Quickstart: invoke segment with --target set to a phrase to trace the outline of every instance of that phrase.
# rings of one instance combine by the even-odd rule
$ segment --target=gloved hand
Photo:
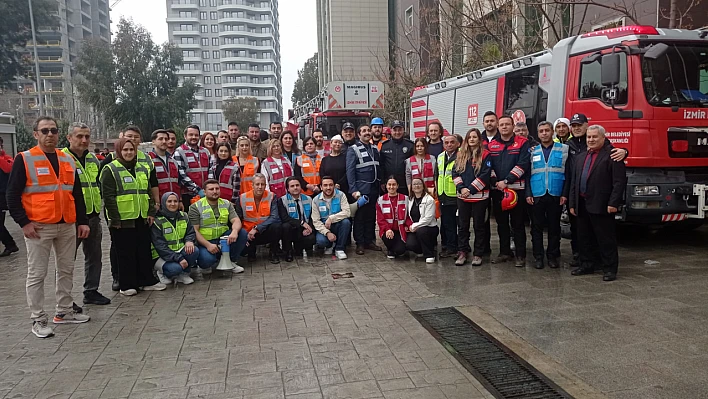
[[[198,195],[202,198],[206,197],[205,196],[205,191],[202,189],[200,189],[198,193]]]
[[[356,202],[358,207],[361,207],[369,202],[368,196],[364,195],[362,195]]]

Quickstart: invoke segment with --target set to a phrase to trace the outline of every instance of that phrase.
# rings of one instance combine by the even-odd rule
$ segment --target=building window
[[[193,63],[187,63],[182,65],[182,70],[195,70],[196,68],[195,64]]]
[[[221,58],[220,57],[220,52],[218,50],[214,50],[212,53],[212,58],[217,59]]]
[[[214,33],[218,33],[218,25],[214,24],[215,25],[211,25],[211,32]]]
[[[202,51],[202,59],[209,59],[210,55],[209,51],[208,50],[206,51]]]
[[[192,31],[193,29],[193,25],[191,24],[180,24],[179,29],[181,31]]]
[[[205,89],[204,92],[204,96],[207,97],[212,97],[212,89]]]
[[[211,76],[204,76],[204,84],[211,84]]]
[[[207,20],[207,12],[203,11],[204,12],[200,12],[200,16],[199,19],[202,20]]]
[[[217,84],[221,84],[221,77],[219,76],[214,76],[214,83]],[[215,66],[214,71],[217,72],[217,68]],[[220,64],[215,64],[213,65],[217,66]]]
[[[213,109],[213,102],[211,101],[205,101],[205,109]]]
[[[217,5],[217,0],[209,0],[210,6],[212,7],[216,7]]]
[[[206,7],[206,2],[207,4],[206,0],[199,0],[199,7]]]
[[[223,125],[222,118],[222,114],[220,113],[209,113],[205,116],[207,116],[207,130],[209,130],[213,131],[222,129]],[[208,108],[206,109],[210,109],[212,108]]]
[[[183,58],[191,57],[195,57],[195,51],[193,50],[183,50],[182,52]]]
[[[216,109],[222,109],[222,101],[216,101],[215,104]]]
[[[208,33],[208,29],[209,29],[208,25],[201,25],[200,28],[200,32],[203,33]]]
[[[215,93],[214,91],[215,97],[222,97],[222,89],[215,89]],[[220,106],[217,106],[217,108],[220,108]]]
[[[219,44],[219,39],[217,38],[212,38],[212,46],[218,46]]]
[[[218,19],[218,15],[216,11],[211,11],[210,14],[210,19],[212,20],[216,20]]]
[[[213,71],[216,72],[220,72],[220,64],[218,63],[214,63],[213,66]]]
[[[209,46],[209,39],[207,38],[202,38],[201,41],[201,45],[204,46]]]
[[[192,16],[192,12],[190,11],[180,11],[179,13],[179,17],[182,18],[191,18]]]
[[[407,29],[405,30],[409,31],[412,29],[413,25],[413,6],[411,6],[406,9],[405,14],[405,24]]]
[[[180,39],[180,43],[183,44],[195,44],[195,38],[191,37],[183,37]]]
[[[202,65],[203,71],[206,72],[210,72],[210,64],[206,63]]]

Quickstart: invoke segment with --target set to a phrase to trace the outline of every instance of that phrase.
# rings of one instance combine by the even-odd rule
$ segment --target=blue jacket
[[[355,145],[348,147],[346,155],[346,170],[350,195],[357,191],[370,197],[370,201],[378,197],[380,187],[381,173],[379,162],[379,153],[377,147],[373,145],[366,145],[358,141]]]
[[[566,177],[568,172],[567,163],[569,155],[569,149],[568,145],[555,142],[557,143],[553,143],[547,162],[545,158],[542,145],[538,145],[534,147],[531,155],[531,172],[530,183],[526,190],[528,195],[535,197],[541,197],[547,194],[557,197],[563,196],[567,197],[570,184]]]

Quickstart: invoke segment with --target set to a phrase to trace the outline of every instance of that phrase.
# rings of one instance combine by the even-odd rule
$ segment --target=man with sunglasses
[[[33,125],[33,133],[38,145],[16,156],[10,175],[7,191],[7,201],[10,214],[22,228],[26,243],[28,267],[26,286],[27,299],[33,322],[31,331],[38,337],[47,338],[55,333],[48,325],[48,317],[44,310],[44,281],[48,271],[49,258],[53,247],[56,264],[56,313],[53,319],[54,324],[71,324],[88,322],[91,317],[74,311],[71,293],[73,286],[74,258],[77,239],[87,239],[90,233],[81,183],[74,161],[69,155],[57,149],[59,131],[55,119],[43,115]]]

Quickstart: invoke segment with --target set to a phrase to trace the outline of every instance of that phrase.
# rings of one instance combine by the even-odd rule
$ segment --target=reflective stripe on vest
[[[166,155],[167,165],[163,164],[163,159],[153,152],[149,152],[148,154],[152,161],[154,166],[158,183],[159,193],[160,199],[166,192],[174,192],[179,195],[181,194],[181,190],[179,186],[179,174],[177,166],[174,160],[170,157]]]
[[[184,144],[177,149],[180,153],[184,163],[185,163],[185,172],[190,179],[199,187],[201,188],[207,177],[210,156],[205,148],[199,147],[197,155],[190,147]]]
[[[437,183],[438,187],[438,196],[443,194],[449,197],[456,197],[457,193],[455,184],[452,177],[452,171],[454,167],[455,163],[454,161],[449,162],[447,166],[445,166],[445,160],[446,152],[444,152],[439,155],[437,159],[438,171],[438,179]]]
[[[337,189],[335,189],[333,198],[331,200],[331,208],[327,203],[324,198],[324,193],[320,193],[315,197],[314,202],[317,204],[320,215],[320,218],[323,223],[327,220],[329,216],[341,212],[341,203],[340,198],[341,192]]]
[[[233,196],[234,187],[232,183],[232,177],[237,167],[233,162],[229,162],[222,170],[218,178],[220,189],[220,197],[230,202]]]
[[[390,225],[397,227],[401,236],[404,241],[406,240],[405,224],[407,209],[406,210],[407,200],[406,196],[398,193],[397,200],[397,205],[394,211],[392,203],[390,200],[389,194],[385,194],[376,201],[381,209],[384,220]]]
[[[434,175],[435,159],[432,155],[427,155],[423,160],[422,171],[420,163],[416,157],[417,156],[413,156],[407,160],[406,159],[407,164],[411,171],[411,179],[416,178],[422,179],[424,183],[427,188],[435,188],[435,179]]]
[[[56,150],[59,165],[58,176],[45,154],[39,147],[35,146],[29,150],[21,153],[24,161],[26,178],[25,187],[21,197],[23,207],[28,217],[32,221],[40,223],[53,224],[63,221],[67,223],[76,223],[76,212],[73,191],[75,180],[75,162],[62,151]]]
[[[378,166],[379,162],[374,159],[372,154],[369,153],[367,149],[361,142],[354,145],[355,152],[358,161],[356,165],[357,169],[363,168],[371,166]]]
[[[184,239],[186,233],[188,222],[188,217],[186,213],[182,212],[178,212],[178,216],[176,220],[176,225],[173,225],[168,219],[163,216],[157,216],[154,221],[154,224],[161,230],[169,248],[175,252],[181,251],[185,244]],[[153,244],[152,246],[152,258],[155,259],[160,258]]]
[[[266,158],[263,162],[265,170],[268,175],[268,185],[269,190],[278,197],[281,197],[285,195],[287,191],[285,188],[285,180],[289,177],[293,176],[293,170],[291,162],[285,157],[281,156],[282,164],[280,167],[275,160],[271,157]]]
[[[242,165],[237,155],[232,158],[239,166],[243,166],[243,170],[241,173],[241,192],[247,192],[253,190],[253,177],[258,169],[259,162],[257,158],[253,156],[248,156]]]
[[[218,219],[215,215],[211,206],[208,202],[207,198],[202,198],[194,204],[199,212],[200,216],[199,233],[207,240],[212,240],[220,238],[228,229],[229,217],[229,206],[230,202],[219,198],[218,203],[218,208],[219,214]]]
[[[532,153],[532,160],[531,164],[532,168],[530,182],[533,197],[540,197],[548,193],[553,196],[561,196],[565,180],[565,168],[568,155],[568,146],[560,143],[554,143],[547,162],[541,145],[536,146]]]
[[[288,213],[291,218],[299,220],[299,217],[297,211],[297,204],[293,197],[288,192],[286,195],[280,198]],[[301,195],[299,199],[300,201],[300,210],[302,213],[304,209],[304,217],[305,221],[309,220],[311,215],[312,205],[312,199],[306,195]]]
[[[253,227],[266,221],[270,215],[271,202],[274,198],[272,192],[265,191],[257,207],[253,190],[240,196],[240,203],[244,215],[243,226],[246,231],[251,231]]]
[[[88,152],[85,158],[85,166],[82,166],[81,163],[68,148],[64,148],[63,152],[70,156],[74,161],[81,185],[87,214],[100,213],[101,207],[101,195],[99,186],[97,182],[100,166],[100,161],[92,154]]]
[[[131,220],[139,218],[137,217],[147,218],[149,205],[149,172],[144,163],[136,163],[134,176],[117,160],[108,164],[102,173],[108,170],[112,173],[116,183],[116,201],[121,220]]]
[[[318,185],[320,184],[320,179],[319,172],[322,158],[318,155],[316,157],[315,162],[308,156],[304,154],[298,156],[296,160],[297,164],[301,169],[303,179],[309,184]],[[302,190],[306,195],[312,195],[315,193],[311,190],[307,189],[307,187],[303,187]]]

